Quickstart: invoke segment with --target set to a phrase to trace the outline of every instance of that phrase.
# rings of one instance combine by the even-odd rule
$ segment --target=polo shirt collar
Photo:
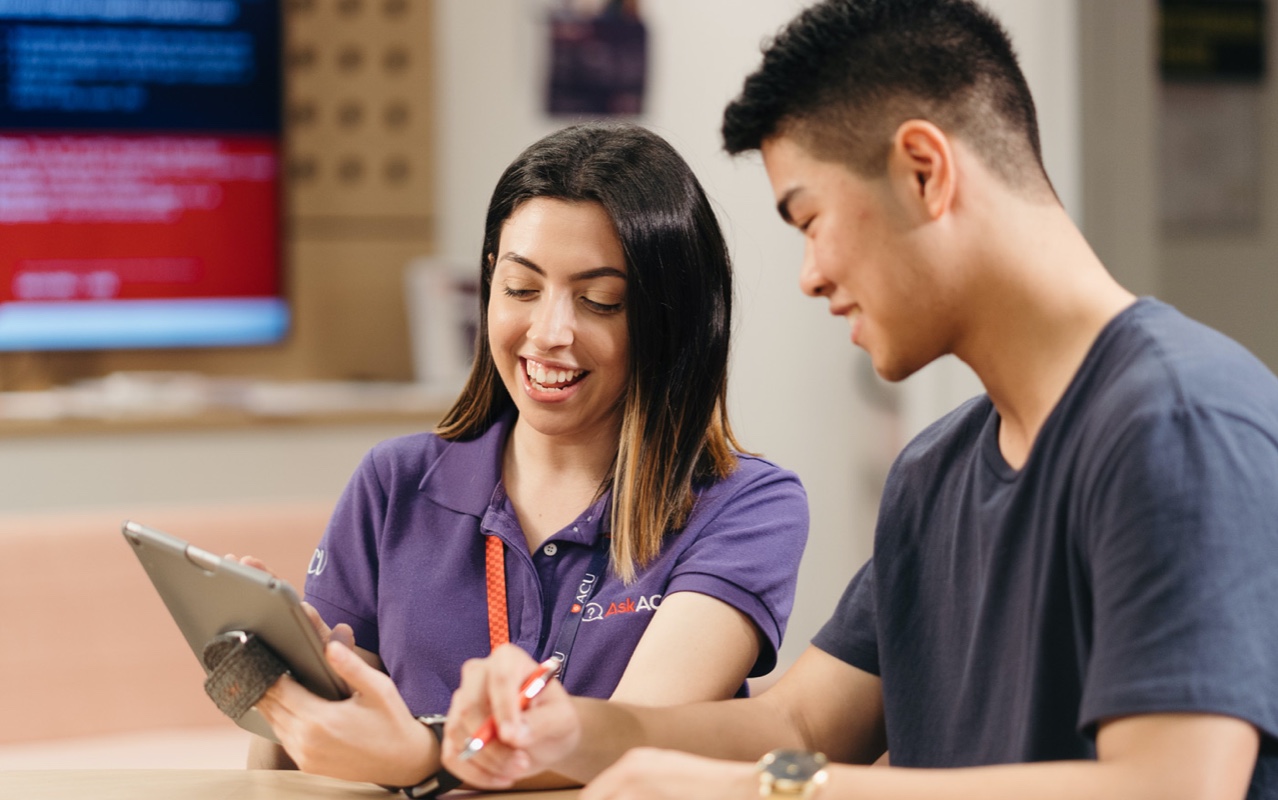
[[[494,490],[501,478],[502,456],[508,436],[517,417],[517,411],[513,407],[501,415],[484,433],[472,440],[447,442],[442,453],[426,471],[418,488],[437,505],[482,519],[492,500]]]
[[[502,457],[508,436],[517,418],[517,411],[511,407],[483,433],[472,440],[447,442],[443,451],[423,476],[418,488],[433,502],[456,512],[491,521],[488,515],[492,512],[500,514],[512,513],[507,511],[508,500],[503,491],[497,491],[501,481]],[[610,488],[573,523],[555,535],[558,541],[571,541],[592,545],[600,536],[611,532],[611,507],[612,491]]]
[[[611,533],[611,489],[586,509],[574,520],[545,541],[568,542],[592,546],[602,537]],[[502,486],[498,486],[494,491],[491,503],[483,522],[484,527],[495,532],[505,532],[522,542],[523,531],[520,527],[512,505]]]

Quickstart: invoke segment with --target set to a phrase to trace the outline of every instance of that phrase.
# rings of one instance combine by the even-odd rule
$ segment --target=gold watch
[[[759,795],[763,798],[800,798],[807,800],[814,797],[819,789],[828,779],[827,765],[829,760],[823,754],[799,750],[781,749],[766,754],[757,764],[759,780]]]

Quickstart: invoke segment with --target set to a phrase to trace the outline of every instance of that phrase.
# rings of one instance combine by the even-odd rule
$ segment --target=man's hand
[[[684,800],[691,797],[700,800],[745,800],[759,797],[758,778],[754,765],[744,762],[715,760],[674,751],[646,748],[636,748],[629,751],[613,766],[604,771],[582,790],[580,800]]]
[[[523,682],[539,665],[518,647],[507,644],[494,651],[488,658],[470,660],[463,665],[460,685],[452,699],[442,751],[444,767],[470,785],[487,789],[507,789],[517,780],[545,770],[574,750],[580,738],[581,724],[568,694],[557,680],[552,680],[524,711],[520,709],[519,689]],[[497,721],[497,737],[464,763],[458,758],[472,736],[491,715]]]

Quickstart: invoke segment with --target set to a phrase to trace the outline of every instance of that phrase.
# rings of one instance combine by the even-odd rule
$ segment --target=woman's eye
[[[503,291],[506,296],[517,299],[528,299],[536,293],[536,290],[532,289],[524,289],[507,286],[503,287]]]
[[[625,305],[621,302],[610,303],[584,296],[583,301],[587,307],[599,313],[610,314],[618,312],[622,310]]]

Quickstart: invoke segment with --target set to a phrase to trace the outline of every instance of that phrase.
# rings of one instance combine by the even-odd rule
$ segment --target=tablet
[[[174,536],[128,520],[123,525],[123,533],[202,667],[205,644],[215,637],[232,630],[255,634],[288,665],[293,678],[319,696],[331,700],[341,700],[350,694],[343,680],[334,673],[326,660],[319,635],[305,613],[295,590],[288,583],[265,572],[204,551]],[[236,721],[242,728],[270,739],[276,739],[268,723],[252,708]]]

